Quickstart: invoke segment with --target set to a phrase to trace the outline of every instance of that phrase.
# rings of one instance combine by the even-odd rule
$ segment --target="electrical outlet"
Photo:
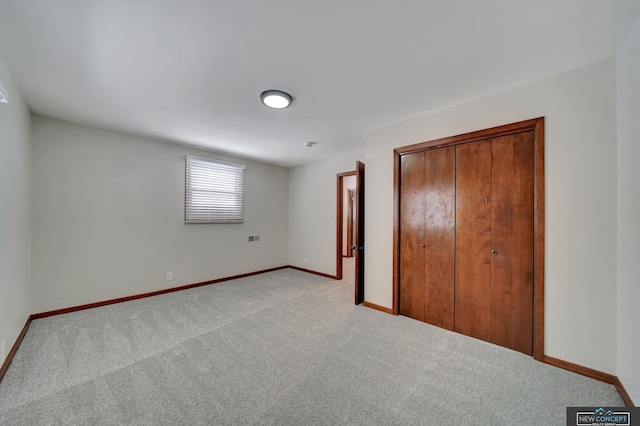
[[[255,241],[254,240],[254,236],[249,236],[248,238],[249,242]]]
[[[254,236],[254,241],[259,241],[260,240],[260,236]]]
[[[173,279],[173,273],[171,272],[167,272],[166,275],[166,281],[172,281]]]
[[[305,264],[308,263],[308,257],[304,257],[304,262]]]

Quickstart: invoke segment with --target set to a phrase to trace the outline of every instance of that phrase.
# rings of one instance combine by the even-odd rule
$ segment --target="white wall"
[[[10,100],[8,104],[0,103],[0,271],[2,275],[0,279],[0,366],[5,360],[8,352],[14,344],[30,313],[31,279],[31,155],[30,114],[21,94],[3,60],[0,57],[0,80],[6,90],[4,94]]]
[[[356,176],[345,176],[343,179],[343,255],[345,256],[349,254],[351,250],[347,243],[348,241],[348,229],[347,225],[348,221],[348,217],[349,189],[356,189]]]
[[[638,269],[640,258],[640,90],[640,17],[632,29],[617,56],[618,132],[618,375],[635,404],[640,404],[640,333],[638,329],[640,322],[640,310],[637,305],[640,300],[640,274]]]
[[[355,170],[356,160],[362,160],[364,155],[362,151],[352,153],[307,164],[290,169],[289,200],[289,264],[318,272],[332,275],[336,275],[336,218],[337,174]]]
[[[247,160],[226,157],[181,146],[41,117],[33,116],[33,312],[39,312],[141,293],[286,265],[288,252],[288,169]],[[241,224],[184,224],[184,157],[187,153],[225,159],[246,164],[245,222]],[[248,243],[248,235],[260,235],[260,241]],[[173,272],[173,282],[165,281],[165,272]]]
[[[542,116],[546,117],[546,151],[545,174],[546,181],[545,332],[545,351],[547,355],[606,372],[616,374],[616,139],[616,82],[614,59],[609,59],[576,70],[524,85],[373,131],[366,135],[365,160],[367,167],[366,208],[366,300],[390,308],[392,304],[393,155],[393,148]]]

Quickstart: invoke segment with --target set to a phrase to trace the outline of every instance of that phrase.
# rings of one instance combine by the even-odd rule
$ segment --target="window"
[[[187,156],[185,162],[185,223],[238,223],[243,221],[244,215],[244,177],[246,166],[238,164],[230,163],[194,156]]]

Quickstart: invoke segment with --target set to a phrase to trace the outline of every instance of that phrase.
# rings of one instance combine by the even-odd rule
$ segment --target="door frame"
[[[393,314],[399,315],[399,294],[400,252],[399,248],[400,220],[400,160],[402,155],[434,149],[479,141],[512,134],[533,131],[534,139],[534,210],[533,251],[534,255],[533,306],[533,358],[539,361],[544,361],[544,239],[545,217],[544,160],[544,116],[533,119],[449,137],[438,139],[394,149],[394,182],[393,227]]]
[[[343,249],[343,221],[344,203],[343,199],[344,183],[344,178],[350,176],[356,176],[356,170],[340,173],[337,174],[337,185],[336,208],[336,227],[335,225],[336,233],[336,279],[340,281],[343,277],[343,255],[342,257]]]

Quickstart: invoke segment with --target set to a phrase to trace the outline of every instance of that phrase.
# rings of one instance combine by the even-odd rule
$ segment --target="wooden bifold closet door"
[[[529,131],[451,146],[407,154],[400,157],[399,223],[399,313],[438,326],[529,354],[533,354],[534,192],[534,131]]]
[[[402,255],[401,260],[401,314],[450,330],[454,330],[454,255],[455,233],[455,147],[438,149],[402,156],[402,190],[401,203],[402,221],[400,242]]]

